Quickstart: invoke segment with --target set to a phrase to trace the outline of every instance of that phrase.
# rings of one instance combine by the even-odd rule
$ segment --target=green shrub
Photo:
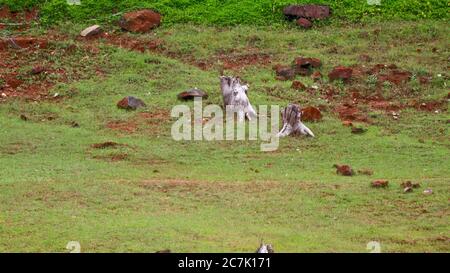
[[[369,18],[414,20],[423,18],[438,19],[448,19],[448,2],[443,0],[381,0],[382,4],[378,6],[367,4],[367,0],[81,0],[81,6],[70,6],[66,4],[66,0],[0,0],[0,5],[6,4],[13,10],[28,9],[32,7],[38,7],[41,11],[41,17],[44,24],[49,24],[69,19],[76,21],[81,21],[92,19],[99,21],[110,21],[116,19],[121,12],[144,8],[152,8],[164,14],[164,24],[183,23],[190,22],[194,23],[227,26],[225,25],[247,24],[266,25],[283,22],[283,17],[281,11],[284,6],[295,3],[307,3],[328,4],[332,9],[334,18],[338,20],[345,20],[357,22]]]

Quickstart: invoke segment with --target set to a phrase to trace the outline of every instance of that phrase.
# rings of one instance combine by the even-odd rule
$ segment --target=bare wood
[[[290,104],[282,110],[282,114],[283,126],[279,133],[276,135],[279,137],[284,137],[290,135],[300,134],[307,135],[314,137],[313,132],[301,122],[300,117],[301,119],[301,111],[299,106],[295,104]]]
[[[238,112],[240,122],[243,121],[245,116],[246,116],[250,121],[252,117],[257,117],[256,111],[253,108],[248,98],[248,90],[249,86],[242,84],[239,77],[220,76],[220,82],[224,104],[224,108],[234,111]]]

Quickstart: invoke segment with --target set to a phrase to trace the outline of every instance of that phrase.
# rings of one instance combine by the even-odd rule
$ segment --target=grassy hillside
[[[255,0],[227,0],[223,1],[211,0],[124,0],[117,1],[105,0],[81,0],[82,6],[68,6],[65,0],[26,0],[22,1],[10,0],[0,0],[0,5],[5,4],[14,10],[20,10],[26,8],[38,7],[41,11],[42,21],[47,24],[69,19],[80,22],[90,19],[101,21],[107,21],[117,19],[113,14],[140,8],[152,8],[164,14],[164,24],[183,23],[190,22],[195,23],[221,26],[242,24],[255,25],[263,25],[278,24],[284,21],[281,11],[284,6],[295,3],[316,3],[329,5],[333,11],[333,18],[338,20],[359,21],[370,19],[406,19],[410,20],[423,19],[448,19],[448,2],[441,0],[383,0],[380,6],[368,5],[366,0]]]
[[[84,41],[76,37],[84,25],[65,24],[63,36],[56,30],[29,29],[20,34],[50,38],[49,48],[32,51],[14,49],[1,52],[4,73],[15,73],[23,82],[16,92],[24,91],[24,86],[37,86],[46,81],[61,82],[45,92],[54,98],[36,101],[6,97],[0,105],[0,251],[29,251],[64,252],[68,241],[80,241],[82,252],[138,251],[149,252],[168,248],[175,252],[253,252],[261,238],[273,244],[277,252],[351,251],[367,252],[366,243],[379,240],[382,252],[449,251],[449,138],[448,111],[427,112],[411,108],[402,109],[398,120],[393,119],[391,113],[361,105],[373,121],[362,125],[369,131],[357,136],[342,124],[333,108],[355,90],[371,92],[379,90],[371,81],[346,85],[333,83],[340,91],[335,101],[325,101],[326,80],[316,92],[292,90],[290,81],[276,81],[272,64],[291,62],[294,57],[302,55],[320,58],[324,62],[320,70],[324,76],[335,66],[361,64],[360,54],[369,54],[372,60],[362,64],[369,66],[380,63],[394,64],[413,73],[413,80],[404,86],[385,85],[382,93],[393,102],[440,100],[448,95],[448,32],[445,21],[397,22],[372,23],[361,27],[332,25],[306,31],[296,29],[247,26],[228,28],[184,25],[162,26],[149,35],[114,33],[125,41],[160,40],[164,46],[155,51],[139,52],[113,46],[107,39]],[[171,108],[180,102],[175,98],[178,93],[196,85],[209,93],[208,103],[221,103],[217,69],[223,56],[238,63],[254,55],[270,57],[271,64],[250,63],[224,72],[240,76],[250,83],[249,97],[254,105],[297,102],[303,105],[323,105],[324,120],[306,124],[316,133],[316,138],[292,137],[282,139],[278,151],[262,153],[258,141],[177,142],[171,138],[170,129],[173,122],[169,115]],[[133,95],[143,99],[149,107],[136,111],[123,111],[114,105],[125,95]],[[374,175],[338,176],[332,167],[334,163],[349,164],[356,170],[371,169]],[[399,184],[408,180],[421,183],[421,187],[405,195]],[[389,179],[390,187],[383,189],[370,188],[370,182],[377,179]],[[95,150],[92,145],[107,141],[118,142],[118,146]],[[36,64],[46,67],[48,72],[31,76],[29,72]],[[433,79],[425,86],[417,82],[420,75],[430,75]],[[309,77],[296,77],[308,86],[315,84]],[[212,66],[201,70],[197,63],[209,61]],[[427,188],[434,190],[430,196],[421,193]]]

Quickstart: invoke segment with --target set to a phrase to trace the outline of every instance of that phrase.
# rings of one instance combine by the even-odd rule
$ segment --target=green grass
[[[0,6],[7,5],[13,10],[19,10],[37,7],[41,10],[41,21],[45,24],[52,24],[70,19],[74,21],[81,22],[88,20],[106,21],[117,20],[120,13],[141,8],[152,8],[164,15],[164,24],[171,25],[175,23],[190,23],[225,26],[242,24],[249,25],[262,25],[283,24],[284,19],[281,11],[288,4],[324,4],[329,5],[333,13],[333,19],[356,22],[369,20],[402,19],[412,20],[423,19],[448,19],[448,2],[440,0],[382,0],[380,5],[369,5],[367,0],[260,0],[229,0],[225,1],[207,0],[198,0],[194,1],[188,0],[123,0],[119,1],[103,0],[82,0],[80,6],[70,6],[66,4],[67,0],[28,0],[24,1],[6,0],[0,0]]]
[[[430,113],[408,109],[402,110],[400,120],[395,121],[383,112],[373,112],[375,121],[364,135],[352,135],[348,127],[342,126],[333,110],[333,104],[321,100],[319,94],[290,90],[290,82],[275,81],[271,66],[247,66],[237,72],[226,69],[225,74],[237,74],[250,83],[250,99],[254,105],[279,104],[283,106],[292,101],[305,105],[325,105],[324,121],[307,124],[318,137],[312,139],[303,137],[282,139],[278,151],[262,153],[258,141],[176,142],[169,136],[173,119],[142,118],[143,113],[166,113],[177,103],[176,94],[195,85],[209,92],[207,103],[221,103],[216,66],[206,72],[188,63],[188,59],[213,60],[224,52],[244,55],[255,51],[270,54],[273,63],[289,63],[295,56],[304,55],[323,59],[322,74],[326,75],[336,64],[358,64],[358,55],[365,53],[374,57],[372,63],[394,63],[417,74],[428,72],[433,75],[444,74],[448,64],[448,33],[443,22],[424,21],[324,27],[306,32],[294,29],[244,26],[229,28],[186,26],[163,27],[155,31],[155,37],[163,40],[165,48],[161,53],[136,53],[101,44],[98,54],[86,54],[80,49],[71,55],[61,54],[51,64],[80,74],[72,81],[55,87],[48,92],[63,95],[61,102],[43,101],[36,103],[12,99],[0,104],[0,164],[2,168],[0,179],[0,252],[64,252],[68,241],[80,241],[82,252],[153,251],[168,248],[175,252],[254,252],[261,238],[273,244],[277,252],[367,252],[366,243],[379,240],[383,252],[448,252],[449,223],[448,204],[450,172],[448,112]],[[420,99],[437,99],[447,95],[447,78],[420,87],[414,97]],[[132,113],[117,109],[115,103],[125,95],[135,95],[147,102],[148,108]],[[353,177],[337,176],[332,166],[336,163],[349,164],[356,170],[369,168],[375,172],[373,176],[357,175]],[[83,26],[70,24],[68,42],[53,41],[47,52],[58,52],[72,43],[83,46],[80,42],[70,41]],[[132,133],[108,129],[106,125],[111,121],[136,123],[136,130]],[[409,194],[403,194],[399,184],[407,180],[420,182],[422,187]],[[124,145],[116,148],[92,149],[91,144],[112,140]],[[368,185],[375,179],[388,179],[391,185],[386,189],[373,189]],[[396,86],[385,91],[399,101],[410,99],[395,97]],[[105,73],[104,77],[96,76],[94,72],[99,65]],[[355,87],[363,87],[357,84],[343,87],[343,95]],[[434,194],[427,196],[421,193],[426,188],[433,188]],[[87,63],[76,62],[86,55],[90,57]],[[308,85],[313,84],[309,78],[298,78]],[[126,155],[123,160],[113,161],[112,157]],[[72,120],[80,124],[79,128],[70,127]],[[22,121],[19,114],[25,114],[30,120]],[[31,57],[30,66],[40,60]],[[379,35],[372,34],[375,29],[382,29]],[[438,53],[432,53],[432,47],[438,47]]]

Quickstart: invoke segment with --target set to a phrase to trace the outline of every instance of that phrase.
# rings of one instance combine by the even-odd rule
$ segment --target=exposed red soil
[[[121,144],[115,143],[117,142],[108,141],[107,142],[92,144],[91,147],[95,149],[99,149],[112,148],[119,146]]]
[[[369,120],[367,114],[362,112],[357,106],[343,103],[345,104],[341,105],[340,105],[335,108],[335,110],[338,114],[340,119],[344,121],[354,121],[365,122],[369,122]]]
[[[119,121],[111,121],[106,124],[106,127],[112,130],[118,131],[124,133],[131,134],[136,132],[147,125],[148,126],[159,126],[164,123],[168,122],[170,119],[170,111],[163,109],[156,109],[151,112],[141,112],[137,113],[129,119],[124,121],[123,120]]]
[[[371,186],[375,188],[383,188],[388,187],[389,183],[387,180],[376,180],[371,183]]]
[[[138,125],[136,122],[132,121],[111,121],[106,124],[106,127],[112,130],[114,130],[129,133],[133,133],[138,129]]]

